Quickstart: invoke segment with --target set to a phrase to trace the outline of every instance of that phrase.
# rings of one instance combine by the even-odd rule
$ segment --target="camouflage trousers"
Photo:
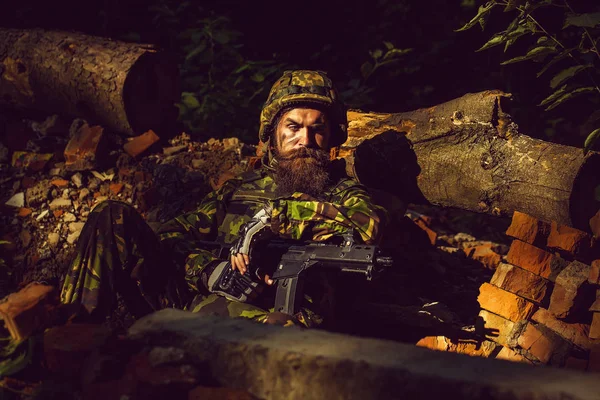
[[[190,292],[184,280],[184,275],[162,250],[157,236],[134,208],[124,202],[104,201],[92,210],[78,240],[75,256],[68,269],[61,293],[61,302],[76,306],[82,312],[96,318],[104,318],[114,311],[120,296],[128,311],[138,318],[153,311],[169,307],[185,309],[198,313],[234,317],[243,317],[268,324],[313,326],[319,322],[311,312],[304,311],[294,316],[270,311],[254,305],[232,301],[214,294],[206,296]]]

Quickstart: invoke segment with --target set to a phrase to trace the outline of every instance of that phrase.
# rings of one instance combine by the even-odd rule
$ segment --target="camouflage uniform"
[[[317,325],[332,312],[332,281],[318,272],[310,278],[302,310],[294,316],[271,312],[273,289],[269,287],[251,304],[232,301],[206,291],[206,271],[222,260],[201,241],[208,241],[229,244],[235,241],[241,228],[268,202],[272,206],[271,229],[278,236],[286,239],[324,241],[353,229],[357,239],[367,243],[375,243],[379,238],[379,228],[384,212],[372,203],[366,189],[333,167],[332,184],[319,200],[298,192],[288,196],[276,196],[272,167],[275,160],[267,158],[262,168],[227,181],[222,188],[209,194],[195,211],[184,214],[163,225],[156,236],[132,208],[122,203],[104,202],[94,209],[81,234],[76,257],[65,280],[61,300],[66,303],[79,303],[89,312],[105,313],[115,306],[116,293],[120,293],[125,303],[135,315],[142,315],[153,309],[172,306],[199,312],[249,318],[267,323]],[[268,142],[268,133],[277,111],[288,105],[311,100],[320,104],[335,103],[336,95],[326,75],[309,71],[287,72],[274,86],[261,116],[260,140]],[[333,129],[332,140],[335,145],[345,141],[345,111],[332,109]],[[301,85],[308,80],[310,93]],[[314,80],[321,85],[313,86]]]

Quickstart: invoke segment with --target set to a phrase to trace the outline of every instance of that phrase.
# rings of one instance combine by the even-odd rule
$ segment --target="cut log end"
[[[592,152],[587,155],[581,168],[575,179],[569,200],[572,226],[585,231],[590,231],[589,220],[596,214],[600,208],[600,202],[596,197],[596,193],[597,189],[600,185],[600,174],[597,172],[600,171],[600,153]]]
[[[169,57],[162,54],[152,53],[145,53],[136,61],[126,79],[123,90],[123,97],[128,121],[135,135],[151,129],[161,132],[161,137],[168,136],[170,132],[174,132],[174,125],[177,118],[177,109],[175,105],[179,100],[180,88],[177,64],[171,61]]]

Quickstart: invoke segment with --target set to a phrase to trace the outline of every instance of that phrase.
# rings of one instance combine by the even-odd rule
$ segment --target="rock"
[[[468,257],[478,261],[482,263],[487,269],[494,270],[498,267],[498,265],[501,261],[502,256],[494,251],[494,244],[490,243],[480,245],[473,247],[465,247],[463,251]]]
[[[163,154],[166,156],[170,156],[178,153],[183,151],[187,149],[189,147],[186,145],[179,145],[181,146],[176,146],[164,148],[163,150]]]
[[[81,232],[74,232],[67,235],[67,243],[72,244],[70,245],[74,244],[80,235]]]
[[[22,340],[28,337],[35,331],[46,326],[56,317],[56,313],[58,302],[58,297],[57,292],[54,287],[35,283],[31,283],[18,292],[10,294],[0,305],[0,317],[4,320],[5,324],[12,338],[16,340]]]
[[[49,213],[49,210],[44,210],[36,217],[36,221],[40,221],[46,217]]]
[[[69,232],[73,233],[76,232],[80,232],[82,229],[85,223],[83,222],[73,222],[68,225]]]
[[[68,189],[64,189],[62,192],[61,197],[64,199],[69,199],[70,195],[69,197],[70,190]]]
[[[506,232],[507,235],[526,243],[539,247],[545,246],[548,237],[550,233],[550,224],[526,214],[518,211],[515,211],[513,215],[511,224]]]
[[[76,216],[73,214],[69,212],[65,212],[67,213],[64,213],[63,220],[65,222],[73,222],[77,220]]]
[[[518,266],[544,278],[554,281],[558,275],[569,263],[558,256],[524,242],[518,240],[514,240],[511,245],[509,252],[507,256],[507,261],[512,264]]]
[[[55,186],[59,188],[66,188],[68,185],[69,183],[70,182],[64,179],[55,179],[50,182],[50,183]]]
[[[551,313],[547,309],[539,308],[533,315],[531,319],[536,322],[545,326],[555,332],[562,337],[572,343],[581,348],[588,350],[591,348],[592,344],[588,337],[589,325],[578,323],[568,323],[559,320]]]
[[[110,192],[111,191],[114,195],[118,195],[119,193],[122,189],[124,185],[123,183],[113,183],[109,185]]]
[[[509,361],[514,362],[526,363],[530,364],[531,362],[518,353],[511,349],[507,347],[503,347],[499,353],[497,354],[496,359]]]
[[[60,235],[59,234],[55,232],[52,232],[48,234],[48,244],[52,247],[54,247],[58,245],[60,239]]]
[[[80,172],[76,172],[71,178],[71,180],[73,183],[77,188],[81,188],[83,185],[83,177],[81,173]]]
[[[550,282],[543,278],[528,271],[510,264],[500,263],[495,273],[491,279],[490,283],[500,288],[525,298],[536,303],[541,303],[546,299],[546,295],[549,294],[549,288]]]
[[[535,368],[525,365],[443,352],[437,352],[398,342],[362,338],[316,330],[304,330],[293,327],[287,328],[258,324],[248,320],[199,315],[179,310],[167,309],[154,313],[139,320],[130,328],[128,335],[132,340],[141,341],[147,345],[174,346],[184,349],[197,366],[202,366],[206,379],[213,379],[222,386],[246,390],[259,398],[286,400],[297,399],[357,399],[366,400],[386,398],[436,400],[445,395],[465,400],[486,399],[491,396],[515,399],[554,398],[558,393],[565,398],[594,399],[600,390],[600,383],[596,377],[571,371],[549,368]]]
[[[593,315],[592,322],[590,327],[589,336],[590,339],[600,339],[600,312],[594,312]],[[599,303],[597,307],[600,306],[600,304]]]
[[[21,208],[25,206],[25,193],[21,192],[12,196],[5,204],[6,205],[12,207]]]
[[[29,207],[36,207],[45,202],[48,198],[51,188],[48,180],[42,180],[32,187],[26,190],[25,194],[26,202]]]
[[[57,209],[52,212],[52,213],[57,220],[59,218],[64,214],[64,210],[62,209]]]
[[[236,150],[240,147],[240,143],[239,138],[235,137],[230,137],[232,138],[226,138],[222,139],[223,147],[224,147],[224,151],[231,150]]]
[[[24,207],[19,209],[18,216],[23,218],[28,216],[32,214],[33,210],[32,208],[26,208]]]
[[[527,319],[532,315],[536,308],[535,304],[521,297],[506,291],[488,283],[484,283],[480,288],[480,292],[477,299],[481,308],[515,322],[521,320]]]
[[[591,303],[585,304],[586,299],[591,294],[590,290],[592,289],[588,282],[590,266],[577,261],[573,261],[562,271],[561,271],[556,279],[556,283],[550,299],[550,303],[548,310],[559,319],[565,319],[570,315],[584,309],[588,309]]]
[[[591,262],[589,275],[588,280],[589,283],[596,286],[600,285],[600,259]]]
[[[90,195],[90,190],[86,188],[84,188],[79,192],[79,197],[77,198],[81,201],[85,199],[86,197]]]
[[[155,143],[159,141],[160,139],[151,129],[143,134],[133,138],[126,143],[123,147],[126,153],[132,157],[136,157],[145,151]]]
[[[53,156],[53,154],[47,154],[31,152],[17,151],[13,152],[11,165],[16,168],[21,168],[26,169],[33,172],[37,172],[42,170]]]
[[[158,346],[151,349],[148,355],[148,360],[151,366],[154,367],[162,365],[174,364],[179,363],[186,361],[186,356],[184,351],[175,347],[162,347]]]
[[[483,341],[482,343],[465,340],[464,341],[458,340],[459,341],[453,340],[444,336],[429,336],[419,340],[416,344],[416,346],[441,351],[463,354],[481,357],[489,357],[499,345],[490,341]]]
[[[100,126],[94,126],[90,127],[87,123],[83,123],[75,132],[69,141],[64,151],[65,163],[65,168],[70,171],[80,171],[93,169],[96,165],[97,160],[103,157],[106,151],[105,141],[103,138],[103,128]]]
[[[72,206],[72,201],[69,199],[60,198],[56,198],[49,204],[50,210],[54,210],[60,208],[67,208]]]
[[[63,377],[74,379],[78,380],[86,360],[91,352],[102,345],[110,335],[110,331],[103,325],[91,324],[72,323],[67,325],[54,327],[48,330],[44,333],[43,340],[44,362],[48,370]]]

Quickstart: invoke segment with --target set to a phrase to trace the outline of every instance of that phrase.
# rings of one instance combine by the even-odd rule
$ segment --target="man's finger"
[[[246,266],[248,266],[250,262],[250,260],[248,254],[242,254],[243,258],[244,261]]]
[[[231,255],[230,259],[231,267],[232,270],[236,270],[237,269],[236,260],[234,255]]]
[[[244,261],[243,254],[239,253],[235,256],[236,258],[236,263],[241,274],[244,274],[246,271],[246,265]]]
[[[271,285],[273,284],[273,280],[272,279],[271,280],[269,275],[265,275],[264,278],[264,280],[266,284]]]

